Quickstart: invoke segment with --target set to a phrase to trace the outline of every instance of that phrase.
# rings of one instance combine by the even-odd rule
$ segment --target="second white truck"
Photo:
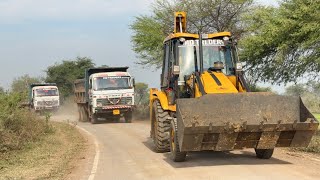
[[[59,91],[57,85],[54,83],[34,83],[36,84],[31,84],[29,90],[29,104],[30,108],[37,112],[50,111],[57,111],[60,105],[60,100]]]

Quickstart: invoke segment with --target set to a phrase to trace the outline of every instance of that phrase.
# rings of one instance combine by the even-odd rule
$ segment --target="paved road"
[[[89,123],[78,123],[78,126],[93,134],[99,145],[98,157],[96,154],[97,169],[93,168],[93,174],[87,174],[83,179],[89,178],[96,180],[147,180],[151,179],[158,180],[167,180],[172,179],[176,180],[201,179],[210,180],[235,179],[274,180],[279,179],[284,180],[288,179],[292,180],[313,179],[320,179],[320,157],[308,154],[300,153],[292,153],[282,149],[277,149],[272,159],[266,160],[256,159],[255,154],[251,151],[233,151],[228,153],[218,152],[189,153],[187,161],[182,163],[175,163],[170,160],[168,152],[163,154],[154,152],[152,147],[152,142],[149,136],[150,127],[148,121],[135,121],[131,124],[121,123],[105,123],[93,125]],[[91,165],[96,163],[89,163]]]

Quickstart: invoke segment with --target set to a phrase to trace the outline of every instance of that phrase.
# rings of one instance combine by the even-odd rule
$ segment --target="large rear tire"
[[[155,100],[153,104],[153,116],[154,114],[152,125],[153,131],[152,135],[153,141],[155,145],[155,151],[159,153],[167,152],[170,150],[169,139],[170,122],[168,118],[170,117],[167,111],[164,111],[161,106],[159,102],[160,101]]]
[[[170,145],[171,157],[173,161],[177,162],[181,162],[185,161],[187,153],[188,152],[181,152],[179,146],[177,132],[178,131],[176,119],[175,117],[171,122],[170,135]]]
[[[256,154],[257,158],[262,159],[270,159],[272,157],[274,150],[275,149],[255,149]]]

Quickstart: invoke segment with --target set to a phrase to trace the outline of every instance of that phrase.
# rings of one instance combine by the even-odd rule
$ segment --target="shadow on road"
[[[255,152],[250,152],[250,150],[236,150],[238,151],[222,152],[205,151],[201,152],[192,152],[188,153],[187,157],[185,162],[174,162],[171,160],[170,153],[163,153],[164,160],[173,167],[176,168],[201,167],[199,166],[210,166],[233,165],[255,165],[278,164],[292,164],[292,163],[279,159],[275,158],[267,159],[260,159],[256,158]],[[155,153],[153,143],[151,138],[148,138],[143,144],[148,148]]]

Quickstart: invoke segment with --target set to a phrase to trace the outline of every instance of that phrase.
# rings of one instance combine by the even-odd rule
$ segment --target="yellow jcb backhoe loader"
[[[275,147],[307,147],[319,124],[312,114],[307,110],[299,97],[277,95],[272,93],[260,92],[250,92],[242,72],[242,67],[238,60],[236,44],[232,39],[230,32],[222,32],[210,34],[191,34],[186,32],[186,12],[175,12],[175,31],[164,40],[164,55],[161,78],[161,90],[150,89],[150,105],[151,135],[157,152],[164,152],[171,151],[172,161],[185,161],[187,152],[208,150],[217,151],[227,151],[235,149],[254,148],[258,158],[269,159],[272,155]]]

